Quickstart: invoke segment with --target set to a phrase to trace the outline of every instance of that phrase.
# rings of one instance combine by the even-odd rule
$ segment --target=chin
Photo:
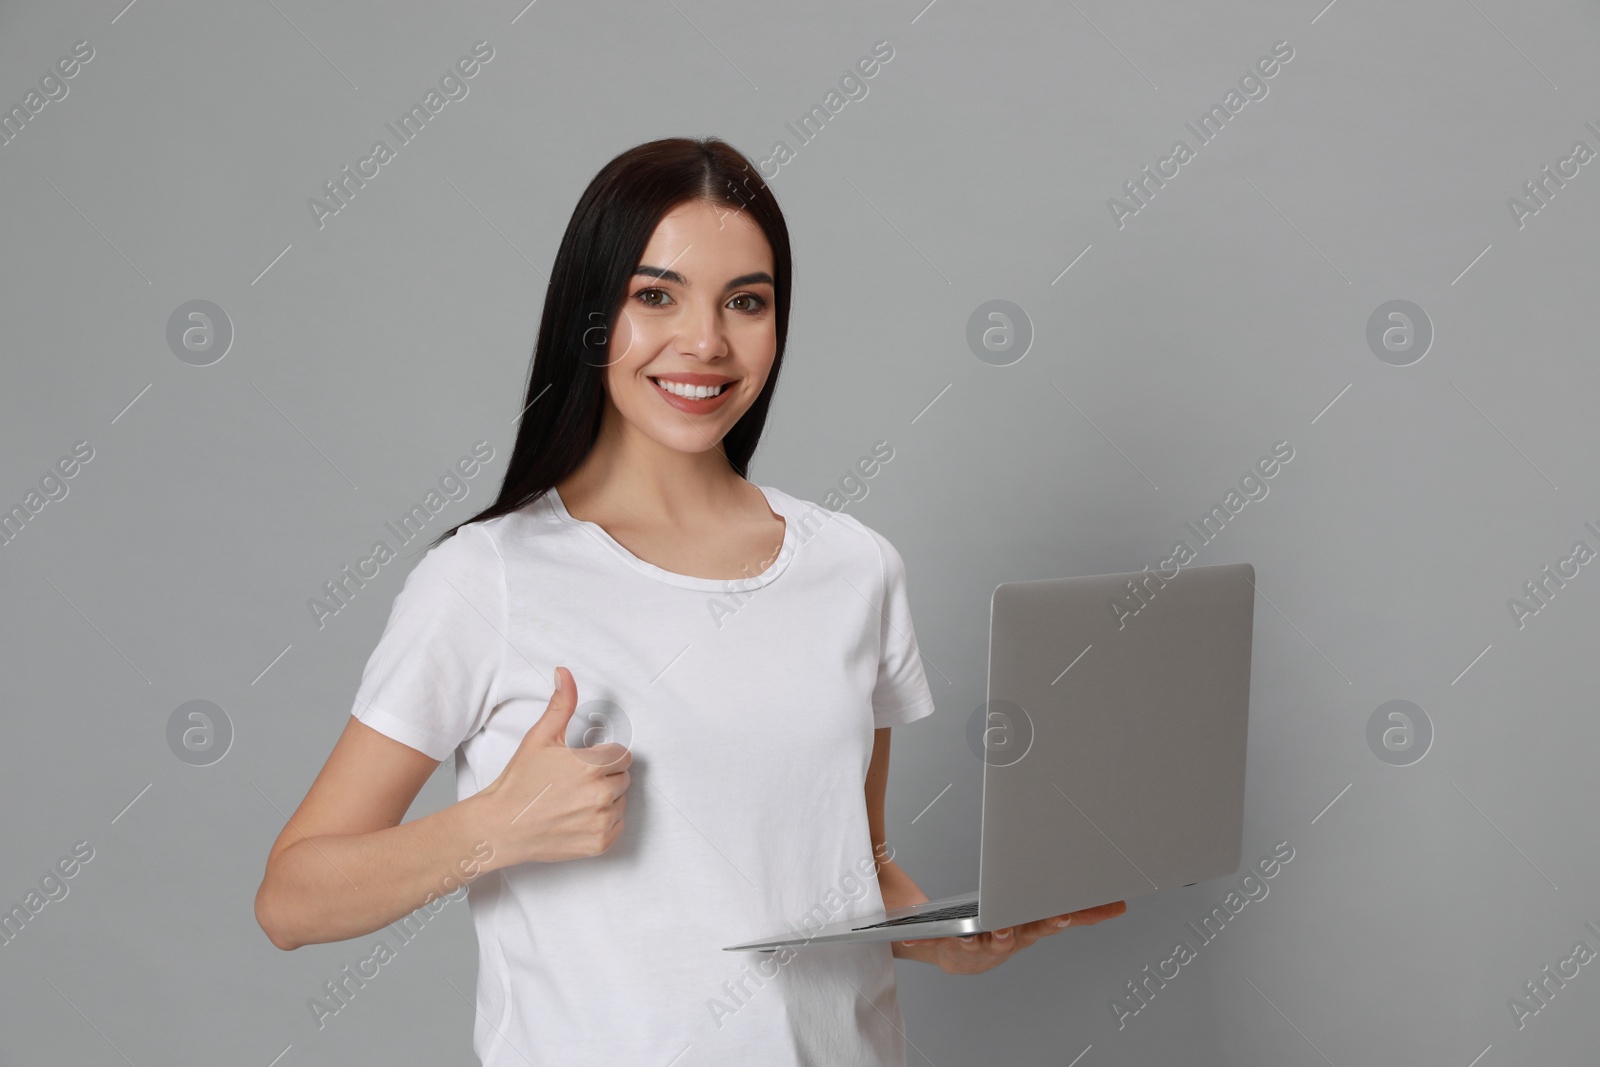
[[[657,440],[667,446],[686,453],[699,453],[717,449],[726,433],[727,427],[720,426],[714,429],[704,426],[697,428],[681,425],[674,428],[664,428],[664,432],[657,436]]]
[[[721,423],[713,424],[704,419],[698,426],[687,423],[673,411],[663,413],[651,413],[649,417],[642,419],[625,413],[624,418],[637,431],[664,448],[687,453],[700,453],[717,447],[727,430]]]

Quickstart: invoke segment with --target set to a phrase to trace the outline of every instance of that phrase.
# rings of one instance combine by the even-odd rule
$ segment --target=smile
[[[652,378],[651,380],[662,390],[676,396],[692,400],[698,400],[716,397],[726,390],[731,383],[724,383],[719,386],[694,386]]]
[[[657,393],[667,404],[687,414],[708,414],[714,412],[724,405],[732,394],[731,382],[718,386],[687,386],[677,382],[668,383],[651,377]]]

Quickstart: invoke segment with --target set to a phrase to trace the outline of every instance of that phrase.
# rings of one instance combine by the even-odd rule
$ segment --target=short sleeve
[[[867,527],[877,545],[883,580],[883,598],[879,606],[881,638],[877,679],[872,698],[875,728],[902,725],[930,715],[935,710],[914,630],[907,589],[906,571],[902,557],[886,538]]]
[[[469,524],[426,552],[407,577],[392,606],[385,628],[365,667],[351,714],[369,727],[441,761],[484,725],[495,702],[495,691],[507,641],[504,567],[491,535],[477,524]]]

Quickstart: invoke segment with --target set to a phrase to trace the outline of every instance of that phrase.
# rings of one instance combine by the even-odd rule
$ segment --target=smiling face
[[[776,344],[772,250],[758,224],[725,205],[691,200],[664,214],[652,235],[630,280],[609,344],[605,380],[608,421],[620,417],[635,430],[663,446],[680,451],[701,452],[715,447],[761,394],[774,360]]]

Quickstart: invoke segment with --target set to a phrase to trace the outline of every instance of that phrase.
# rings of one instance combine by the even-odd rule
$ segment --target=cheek
[[[755,338],[743,349],[747,353],[759,353],[746,356],[741,362],[745,373],[752,382],[759,382],[763,388],[770,375],[775,359],[775,343],[770,334],[764,338]]]
[[[616,409],[623,419],[637,426],[642,426],[662,417],[664,412],[657,410],[657,405],[647,391],[653,391],[656,387],[645,378],[637,374],[632,360],[626,364],[614,366],[608,370],[606,388],[608,403]]]
[[[608,366],[624,366],[630,362],[630,356],[645,349],[645,334],[625,310],[618,315],[609,339],[608,352]]]

